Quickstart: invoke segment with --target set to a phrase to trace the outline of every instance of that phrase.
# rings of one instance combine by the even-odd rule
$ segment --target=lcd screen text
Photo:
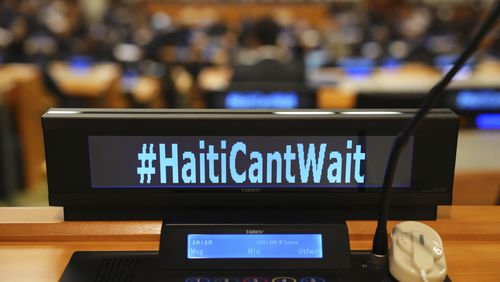
[[[186,188],[220,187],[233,188],[256,187],[260,188],[301,187],[316,187],[320,188],[339,187],[380,187],[387,156],[394,137],[390,136],[323,136],[319,137],[273,136],[178,137],[132,136],[90,136],[89,141],[92,187],[97,188],[103,187]],[[402,154],[400,167],[394,181],[396,187],[406,187],[410,186],[411,168],[411,143]]]
[[[187,259],[249,259],[256,258],[260,259],[265,258],[288,259],[319,259],[323,258],[322,234],[189,234],[187,237]]]

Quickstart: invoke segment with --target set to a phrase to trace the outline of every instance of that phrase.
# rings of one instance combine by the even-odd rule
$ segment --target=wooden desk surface
[[[85,70],[74,70],[65,62],[55,62],[50,65],[49,71],[63,91],[68,95],[86,97],[96,97],[102,95],[102,93],[109,89],[115,80],[116,81],[120,76],[120,72],[118,66],[112,63],[103,63],[90,66]]]
[[[98,63],[94,64],[87,69],[79,70],[74,70],[67,62],[54,62],[49,66],[49,71],[63,92],[69,96],[87,99],[90,103],[90,107],[100,107],[125,108],[129,106],[122,94],[121,83],[121,74],[119,66],[113,63]]]
[[[62,209],[50,207],[48,208],[0,208],[0,281],[55,281],[59,279],[73,252],[79,250],[157,250],[161,223],[157,221],[111,222],[62,222]],[[500,206],[454,206],[452,207],[439,207],[438,221],[426,222],[439,232],[444,241],[449,273],[454,281],[498,281],[500,274]],[[374,221],[348,221],[352,249],[369,249],[371,245],[371,238],[376,225]],[[390,222],[389,229],[396,223]]]

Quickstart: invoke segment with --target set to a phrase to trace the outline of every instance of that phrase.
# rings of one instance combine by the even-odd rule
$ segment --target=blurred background
[[[48,205],[42,133],[40,117],[49,107],[174,108],[288,108],[407,108],[418,107],[424,95],[450,66],[494,0],[309,0],[91,0],[0,0],[0,205],[29,206]],[[498,25],[449,87],[447,96],[440,106],[451,108],[462,117],[456,168],[454,204],[499,204],[500,198],[500,29]]]

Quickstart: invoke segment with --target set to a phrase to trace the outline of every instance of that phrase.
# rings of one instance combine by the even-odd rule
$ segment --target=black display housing
[[[379,188],[335,189],[331,191],[283,190],[278,192],[262,189],[259,193],[251,189],[235,189],[228,191],[165,189],[92,189],[90,183],[88,136],[106,135],[111,136],[261,136],[395,136],[416,111],[406,109],[388,110],[305,110],[301,111],[221,110],[59,109],[51,109],[42,117],[46,154],[50,205],[64,207],[66,220],[104,220],[167,219],[171,222],[190,223],[319,223],[330,222],[334,219],[375,219],[378,210]],[[391,199],[391,219],[435,219],[438,205],[451,204],[458,128],[458,117],[448,109],[438,109],[430,112],[414,136],[411,186],[407,189],[395,189]],[[345,114],[354,111],[359,114]]]

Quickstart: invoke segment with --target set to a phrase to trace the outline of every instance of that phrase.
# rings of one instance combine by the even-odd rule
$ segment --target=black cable
[[[394,176],[400,154],[403,148],[415,131],[420,125],[427,114],[445,95],[444,91],[453,78],[476,50],[483,39],[495,25],[500,13],[500,1],[495,1],[495,6],[490,14],[482,24],[471,41],[456,61],[454,65],[436,85],[432,88],[415,115],[405,126],[395,139],[389,157],[384,178],[379,207],[380,207],[377,227],[373,242],[372,255],[379,256],[387,256],[387,225],[390,195]]]

